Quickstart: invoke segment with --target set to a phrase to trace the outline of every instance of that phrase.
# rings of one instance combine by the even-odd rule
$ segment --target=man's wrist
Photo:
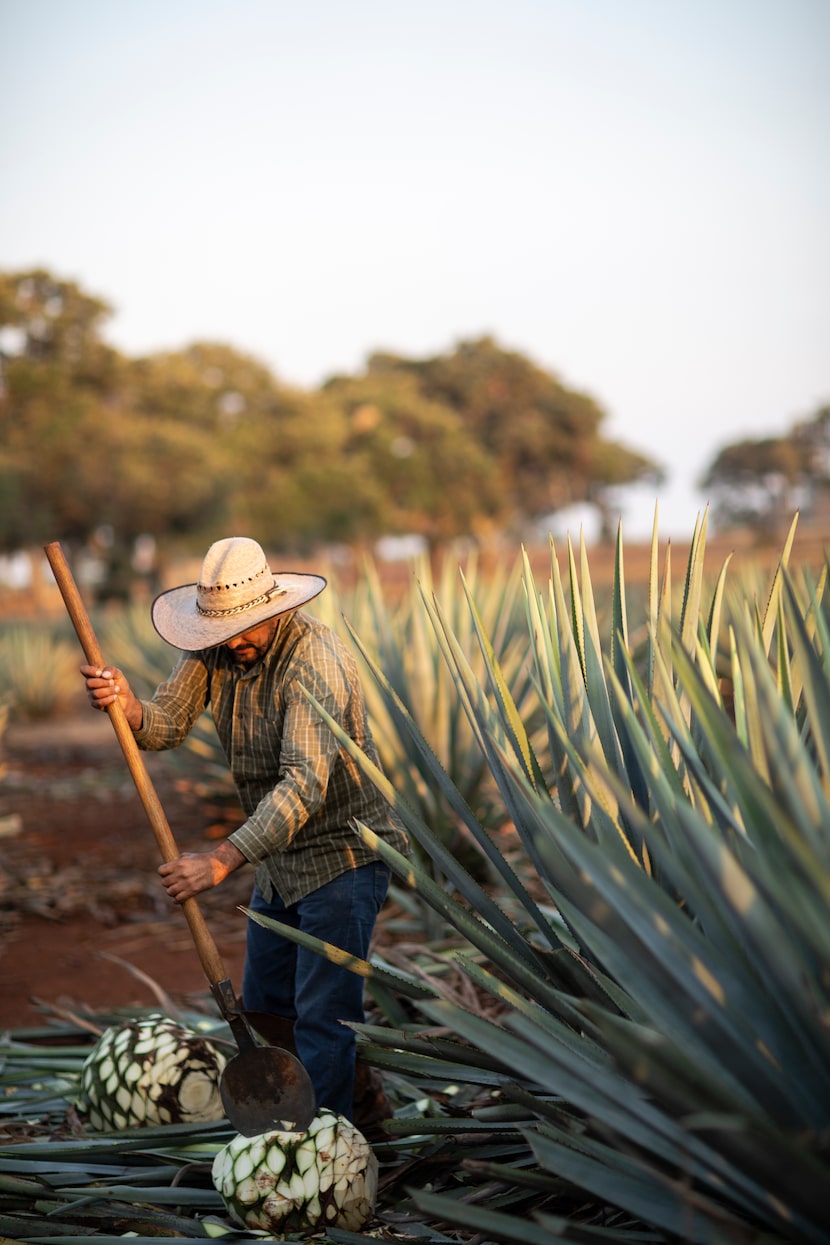
[[[228,872],[234,871],[246,863],[246,858],[236,845],[227,840],[217,845],[212,854],[216,860],[226,868]]]

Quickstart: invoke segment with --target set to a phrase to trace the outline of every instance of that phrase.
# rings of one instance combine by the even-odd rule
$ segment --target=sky
[[[596,400],[607,414],[603,433],[661,462],[668,481],[620,498],[624,537],[649,535],[657,502],[661,535],[689,536],[706,500],[697,483],[718,449],[738,438],[780,434],[830,400],[830,4],[824,0],[290,0],[0,0],[0,271],[43,266],[114,308],[105,336],[129,356],[179,349],[196,340],[223,341],[262,360],[282,382],[311,389],[336,372],[359,372],[376,349],[416,358],[451,350],[457,342],[488,334]]]

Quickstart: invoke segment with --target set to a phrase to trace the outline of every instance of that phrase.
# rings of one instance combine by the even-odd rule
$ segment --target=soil
[[[165,1005],[165,994],[175,1005],[212,1010],[209,988],[182,912],[168,900],[155,871],[162,859],[150,824],[108,718],[84,707],[56,721],[10,724],[2,738],[0,802],[0,1030],[41,1026],[64,1013],[82,1017],[115,1009]],[[166,755],[145,755],[146,768],[180,850],[203,850],[242,819],[233,797],[216,797],[195,789]],[[238,908],[249,900],[253,874],[245,868],[198,900],[233,985],[241,990],[245,918]]]

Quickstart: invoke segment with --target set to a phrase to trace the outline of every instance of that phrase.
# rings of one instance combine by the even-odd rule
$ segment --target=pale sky
[[[671,476],[666,485],[622,504],[624,536],[647,535],[658,499],[661,534],[689,536],[705,499],[695,483],[719,446],[742,437],[779,433],[830,400],[830,0],[135,0],[0,0],[0,270],[44,266],[113,305],[109,339],[128,355],[181,348],[194,340],[224,341],[259,358],[284,382],[312,388],[337,371],[357,372],[374,349],[420,358],[486,332],[595,398],[609,414],[603,432],[660,460]]]

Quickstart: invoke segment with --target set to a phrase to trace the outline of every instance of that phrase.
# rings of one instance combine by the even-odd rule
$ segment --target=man
[[[165,591],[152,604],[152,620],[161,637],[183,651],[171,674],[148,702],[137,699],[120,669],[82,666],[91,703],[101,711],[118,698],[141,749],[158,750],[179,746],[208,704],[247,818],[240,827],[208,851],[184,854],[158,868],[166,893],[178,904],[217,885],[247,862],[255,867],[251,908],[366,959],[377,915],[388,891],[390,873],[350,827],[357,818],[399,850],[406,850],[406,838],[387,803],[344,751],[302,689],[306,688],[373,761],[378,764],[354,657],[332,630],[300,608],[323,590],[327,582],[320,576],[294,573],[273,576],[261,546],[249,538],[233,537],[212,544],[203,562],[198,583]],[[352,1118],[356,1035],[339,1021],[363,1021],[363,979],[249,920],[243,981],[243,1008],[282,1017],[315,1088],[317,1103]]]

